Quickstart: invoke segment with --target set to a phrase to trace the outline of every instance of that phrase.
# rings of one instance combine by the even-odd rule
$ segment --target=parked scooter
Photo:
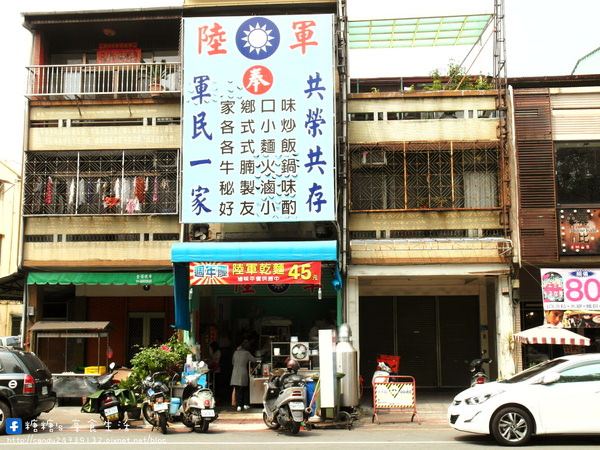
[[[296,360],[290,359],[286,365],[287,369],[282,373],[272,375],[267,382],[267,386],[263,398],[263,420],[266,426],[271,429],[279,429],[288,430],[293,434],[298,434],[302,423],[308,420],[312,410],[308,405],[306,383],[302,376],[298,375],[299,364]]]
[[[471,374],[471,386],[474,386],[478,384],[483,384],[489,382],[489,378],[487,374],[483,368],[483,364],[490,364],[492,361],[492,359],[486,358],[478,358],[471,361],[469,365],[469,371]]]
[[[170,399],[170,390],[167,384],[159,378],[164,376],[166,372],[158,372],[145,378],[142,382],[142,390],[144,397],[142,408],[142,413],[145,420],[152,426],[152,430],[158,428],[162,434],[167,434],[168,421],[172,421],[169,409]]]
[[[384,362],[379,362],[377,368],[374,373],[372,379],[372,383],[376,383],[387,382],[388,378],[392,374],[392,369]]]
[[[134,393],[126,389],[119,388],[117,384],[113,383],[113,378],[117,372],[113,372],[116,363],[112,362],[109,366],[110,373],[102,376],[98,378],[98,390],[88,397],[81,409],[82,413],[99,413],[104,422],[109,422],[115,425],[122,424],[124,421],[125,412],[136,408],[136,399]]]
[[[212,390],[207,387],[207,374],[209,370],[207,365],[201,360],[196,373],[190,376],[186,376],[186,385],[183,391],[182,398],[182,405],[181,422],[192,430],[200,432],[208,432],[209,424],[219,417],[215,410],[215,402]]]

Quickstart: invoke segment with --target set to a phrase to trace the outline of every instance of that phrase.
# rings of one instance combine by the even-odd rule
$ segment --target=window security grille
[[[424,209],[471,209],[494,208],[499,206],[498,191],[498,145],[493,142],[436,142],[432,143],[405,143],[382,145],[351,145],[351,169],[350,180],[351,202],[351,211],[358,211]],[[379,154],[385,152],[385,158],[378,156],[377,160],[386,162],[378,164],[369,163],[372,159],[364,156],[371,153]]]
[[[149,151],[128,150],[124,151],[90,151],[26,152],[23,215],[50,215],[177,214],[178,154],[177,150],[165,150]]]

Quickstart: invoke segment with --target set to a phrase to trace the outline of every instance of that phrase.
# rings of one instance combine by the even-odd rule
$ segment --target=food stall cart
[[[319,369],[318,346],[318,342],[298,342],[293,336],[289,342],[271,342],[270,345],[269,359],[255,363],[249,362],[250,383],[249,387],[250,399],[251,404],[261,404],[266,387],[266,383],[271,373],[278,369],[284,369],[287,358],[292,358],[298,361],[300,365],[299,374],[305,377],[318,377]]]
[[[34,324],[30,329],[34,334],[37,350],[41,339],[64,339],[65,343],[64,358],[64,371],[60,373],[53,373],[53,389],[59,398],[79,398],[89,396],[97,390],[97,379],[104,371],[97,368],[105,368],[107,364],[107,353],[109,346],[109,331],[111,324],[107,321],[41,321]],[[91,370],[87,373],[75,373],[68,370],[68,348],[67,343],[68,339],[89,339],[91,338],[97,339],[97,353],[95,370]],[[104,338],[105,345],[101,345]],[[44,355],[38,355],[43,359]]]

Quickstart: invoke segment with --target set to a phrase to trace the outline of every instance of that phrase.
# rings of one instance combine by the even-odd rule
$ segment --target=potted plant
[[[165,344],[159,344],[147,347],[142,347],[136,346],[140,349],[131,360],[131,372],[129,376],[120,382],[120,386],[131,390],[136,396],[138,405],[142,403],[142,392],[141,385],[143,379],[157,372],[165,372],[171,375],[177,373],[181,373],[187,355],[191,353],[191,348],[186,344],[178,341],[176,332]]]
[[[161,82],[166,79],[166,77],[170,72],[166,65],[166,61],[164,59],[159,63],[153,62],[148,71],[149,79],[149,90],[152,92],[163,91],[163,86]]]

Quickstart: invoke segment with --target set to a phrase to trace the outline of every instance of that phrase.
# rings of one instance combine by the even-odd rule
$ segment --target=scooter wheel
[[[301,424],[302,423],[297,422],[293,422],[291,426],[291,434],[294,435],[298,434],[300,430]]]
[[[263,420],[266,426],[270,429],[275,430],[279,428],[280,428],[280,424],[276,421],[269,421],[266,412],[263,412]]]
[[[147,422],[149,424],[155,427],[157,426],[156,415],[153,410],[151,406],[148,404],[144,404],[142,408],[142,413],[144,418]]]
[[[195,428],[195,431],[204,433],[208,431],[209,427],[209,421],[207,420],[202,420],[200,425],[199,426]]]
[[[161,434],[166,434],[167,432],[167,423],[166,414],[159,414],[158,417],[158,421],[159,427]]]

